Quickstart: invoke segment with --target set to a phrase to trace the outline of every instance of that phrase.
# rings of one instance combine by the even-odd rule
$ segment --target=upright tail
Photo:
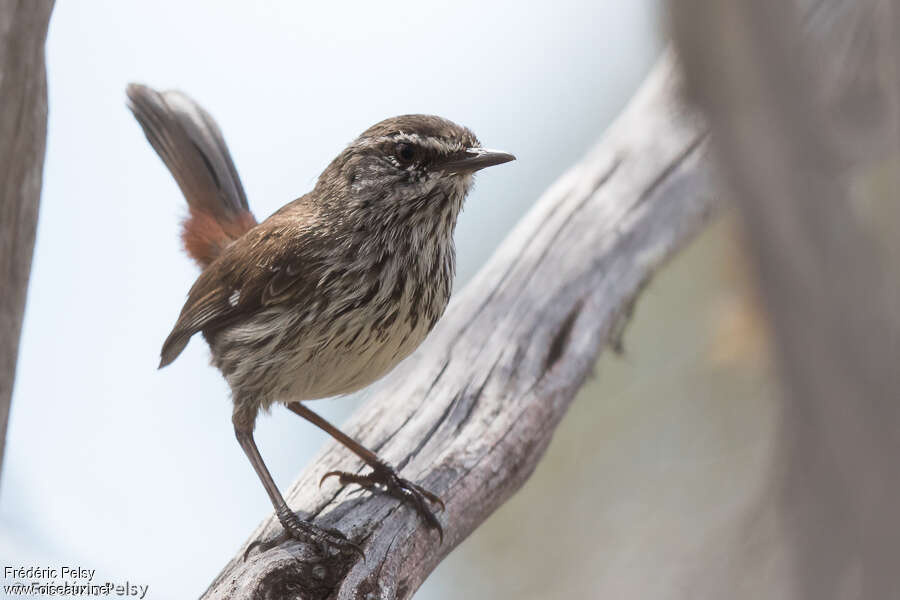
[[[220,130],[213,118],[198,104],[185,94],[177,91],[159,92],[144,85],[131,83],[127,86],[128,106],[140,124],[148,140],[171,172],[186,198],[190,212],[183,222],[182,237],[185,251],[204,269],[233,241],[258,223],[250,211],[242,184]]]

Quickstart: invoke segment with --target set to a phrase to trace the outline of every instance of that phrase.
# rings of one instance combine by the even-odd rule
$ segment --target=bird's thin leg
[[[371,473],[364,475],[340,471],[332,471],[325,474],[320,481],[335,475],[343,485],[354,483],[371,490],[380,484],[387,493],[404,502],[410,503],[423,518],[428,525],[437,530],[442,542],[443,531],[439,521],[429,508],[427,501],[437,504],[442,510],[445,504],[438,496],[416,484],[401,478],[393,468],[379,458],[376,454],[359,443],[300,402],[292,402],[287,404],[288,409],[320,428],[359,457],[373,469]]]
[[[288,506],[273,480],[255,443],[252,430],[247,431],[235,426],[235,434],[238,441],[260,479],[271,500],[277,516],[284,529],[283,534],[269,541],[254,541],[246,550],[244,556],[245,560],[253,548],[259,546],[263,552],[291,538],[315,544],[327,554],[334,548],[355,552],[364,557],[360,548],[351,542],[337,530],[322,528],[301,520],[297,516]]]

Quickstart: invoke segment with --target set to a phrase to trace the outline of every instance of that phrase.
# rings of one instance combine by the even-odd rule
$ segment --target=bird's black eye
[[[398,161],[402,164],[409,164],[416,158],[416,150],[414,146],[408,143],[401,142],[396,145],[395,151],[395,155]]]

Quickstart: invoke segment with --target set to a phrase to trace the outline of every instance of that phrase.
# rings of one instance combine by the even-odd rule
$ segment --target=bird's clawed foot
[[[295,513],[288,510],[278,512],[277,515],[283,527],[282,533],[272,539],[263,541],[259,540],[252,542],[245,551],[243,558],[245,562],[253,548],[259,548],[261,553],[292,539],[314,545],[322,556],[333,558],[341,554],[356,554],[365,561],[365,556],[361,548],[336,529],[318,527],[309,522],[300,520]]]
[[[330,471],[321,477],[320,484],[330,477],[337,477],[342,485],[354,483],[368,490],[381,489],[398,500],[411,504],[428,526],[438,531],[441,543],[443,542],[443,528],[435,515],[430,509],[428,502],[438,505],[441,511],[445,508],[443,501],[436,495],[418,485],[400,477],[394,469],[386,464],[380,463],[369,473],[364,475],[340,471]]]

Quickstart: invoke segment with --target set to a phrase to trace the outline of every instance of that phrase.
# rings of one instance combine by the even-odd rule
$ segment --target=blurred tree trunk
[[[34,245],[46,142],[47,108],[47,93],[44,45],[53,4],[53,0],[0,0],[0,96],[2,103],[0,114],[0,408],[0,467],[2,463],[26,295]]]
[[[755,260],[758,286],[770,316],[783,388],[783,408],[777,464],[781,470],[771,487],[779,526],[783,531],[790,571],[780,587],[757,591],[758,597],[900,599],[897,559],[900,554],[900,363],[900,203],[897,196],[900,185],[900,27],[900,7],[886,0],[805,0],[787,4],[781,0],[673,0],[670,4],[677,45],[684,64],[690,94],[707,113],[722,173],[743,216],[749,250]]]

